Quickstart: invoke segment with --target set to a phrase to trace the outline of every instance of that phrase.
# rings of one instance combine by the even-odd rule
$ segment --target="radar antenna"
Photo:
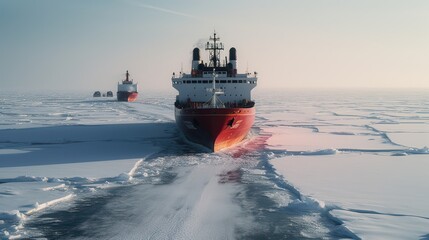
[[[205,50],[209,50],[209,67],[213,67],[215,68],[220,66],[220,50],[224,50],[224,46],[223,43],[219,42],[217,42],[221,39],[218,37],[216,37],[216,32],[214,32],[214,36],[212,38],[211,35],[208,42],[207,42]],[[212,42],[212,43],[210,42],[211,40]]]

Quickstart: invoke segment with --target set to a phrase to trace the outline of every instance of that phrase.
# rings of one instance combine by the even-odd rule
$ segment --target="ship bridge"
[[[216,95],[221,102],[229,104],[239,104],[252,101],[251,94],[251,90],[257,86],[257,72],[251,73],[237,74],[237,63],[236,50],[233,46],[229,51],[229,61],[225,56],[225,61],[221,63],[220,52],[223,48],[223,44],[219,42],[219,39],[214,32],[214,37],[210,37],[210,41],[207,43],[206,48],[209,52],[209,62],[205,63],[201,61],[199,48],[194,48],[191,73],[181,73],[177,74],[173,73],[172,79],[172,85],[179,93],[175,102],[184,103],[194,102],[201,103],[209,102],[212,97],[212,93],[207,89],[218,89],[222,91],[222,94],[218,93]],[[213,80],[215,85],[213,88]]]
[[[227,77],[226,73],[216,72],[217,76],[215,80],[216,88],[223,90],[223,94],[217,96],[223,102],[239,102],[243,100],[251,101],[251,90],[257,86],[257,74],[238,74],[234,77]],[[206,90],[212,87],[213,81],[212,73],[203,73],[202,77],[192,77],[191,74],[181,74],[178,76],[173,75],[172,82],[173,87],[179,91],[179,94],[176,99],[181,102],[191,101],[194,102],[206,102],[211,98],[211,94]]]

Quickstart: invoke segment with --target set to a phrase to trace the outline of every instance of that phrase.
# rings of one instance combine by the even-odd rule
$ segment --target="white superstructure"
[[[231,48],[229,52],[229,63],[226,57],[223,65],[220,64],[220,50],[223,50],[223,44],[218,42],[219,38],[217,38],[215,33],[213,38],[209,38],[214,42],[206,44],[206,50],[210,50],[209,64],[200,61],[199,49],[195,48],[193,51],[192,70],[190,74],[182,73],[177,75],[173,72],[172,81],[172,85],[179,93],[176,98],[177,103],[202,102],[208,102],[212,97],[213,93],[209,91],[213,85],[213,74],[215,74],[215,82],[216,88],[220,90],[223,94],[216,94],[218,99],[224,103],[237,103],[245,101],[251,101],[251,90],[257,86],[257,72],[253,73],[237,74],[237,67],[236,48]]]
[[[133,83],[132,82],[128,83],[118,83],[118,91],[121,92],[138,92],[137,85],[137,83]]]
[[[130,75],[127,69],[126,74],[126,79],[121,82],[118,82],[118,92],[138,92],[137,85],[137,83],[133,83],[133,80],[129,78]]]
[[[226,72],[220,71],[216,71],[216,88],[224,90],[222,95],[217,95],[222,102],[236,102],[244,100],[251,101],[251,91],[255,86],[256,88],[257,80],[256,74],[238,74],[233,77],[227,77]],[[172,81],[173,87],[179,91],[177,98],[178,101],[185,102],[189,100],[193,102],[208,102],[212,95],[207,89],[211,89],[213,81],[212,72],[203,72],[203,77],[194,77],[190,74],[182,74],[178,76],[173,76]]]

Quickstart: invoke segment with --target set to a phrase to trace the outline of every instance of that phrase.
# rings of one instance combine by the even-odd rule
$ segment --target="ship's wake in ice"
[[[85,184],[71,183],[76,188],[93,188],[93,191],[80,191],[80,196],[65,206],[58,206],[30,217],[25,223],[27,234],[38,237],[69,239],[225,239],[238,239],[331,238],[358,238],[331,216],[322,202],[304,196],[296,189],[278,176],[269,162],[269,155],[264,149],[264,141],[268,136],[257,134],[240,146],[216,154],[192,152],[200,149],[191,147],[179,137],[172,142],[165,142],[166,149],[137,162],[130,171],[115,178],[94,180]]]
[[[124,103],[103,99],[96,100],[79,97],[37,96],[27,99],[13,95],[2,101],[0,128],[0,238],[80,239],[384,239],[426,239],[429,220],[426,204],[428,191],[426,182],[429,113],[420,106],[427,106],[427,94],[412,100],[391,95],[393,107],[389,107],[367,97],[353,96],[342,96],[343,102],[336,101],[337,96],[303,93],[287,96],[275,96],[270,93],[258,101],[255,125],[246,140],[238,145],[217,153],[210,153],[204,148],[186,141],[175,127],[172,102],[175,96],[166,99],[156,96],[132,103]]]

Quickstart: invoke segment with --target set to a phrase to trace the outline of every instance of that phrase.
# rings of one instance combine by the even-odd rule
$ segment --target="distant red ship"
[[[137,83],[133,83],[133,80],[129,78],[130,75],[127,70],[126,73],[126,79],[121,82],[123,83],[118,83],[117,100],[120,101],[132,102],[136,100],[138,96],[137,85]]]
[[[237,66],[236,49],[232,47],[229,51],[229,62],[225,56],[225,60],[221,65],[220,51],[225,49],[220,41],[215,32],[213,37],[210,37],[205,49],[209,51],[209,62],[205,63],[200,60],[200,52],[198,48],[194,48],[193,52],[192,69],[190,74],[180,73],[177,77],[173,72],[172,83],[173,87],[180,92],[176,97],[175,108],[175,114],[176,122],[179,128],[184,134],[188,140],[202,145],[215,152],[233,145],[243,140],[248,133],[254,122],[255,116],[255,103],[251,98],[251,90],[256,87],[257,81],[256,71],[254,74],[245,73],[243,74],[237,74]]]

